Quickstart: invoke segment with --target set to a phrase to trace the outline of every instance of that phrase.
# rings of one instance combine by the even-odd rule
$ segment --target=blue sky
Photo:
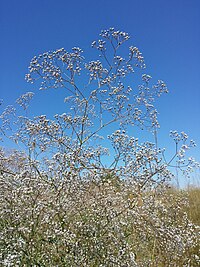
[[[59,106],[59,101],[62,101],[62,94],[57,91],[40,92],[25,82],[24,78],[30,61],[33,56],[43,52],[63,47],[68,50],[75,46],[79,46],[85,51],[85,55],[89,54],[91,41],[97,38],[100,30],[112,27],[128,32],[131,36],[131,42],[138,47],[143,53],[147,67],[147,72],[155,79],[162,79],[167,83],[170,93],[162,97],[157,105],[161,127],[159,138],[161,146],[170,147],[174,144],[169,139],[169,130],[185,131],[191,138],[196,140],[198,147],[190,153],[200,160],[200,42],[200,0],[194,0],[106,0],[83,0],[70,1],[58,0],[24,0],[14,1],[8,0],[0,2],[0,27],[1,31],[0,54],[0,99],[4,99],[4,105],[12,104],[18,96],[27,91],[34,91],[36,95],[32,110],[33,114],[44,113],[54,113]]]

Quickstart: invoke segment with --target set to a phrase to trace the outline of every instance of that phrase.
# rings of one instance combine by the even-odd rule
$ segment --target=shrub
[[[168,163],[165,158],[164,150],[159,148],[157,142],[157,131],[159,127],[154,101],[162,94],[168,92],[164,82],[160,80],[152,86],[151,75],[142,74],[141,83],[136,90],[130,84],[137,68],[145,69],[144,59],[138,48],[130,46],[126,58],[120,55],[121,46],[126,44],[130,37],[127,33],[110,29],[101,32],[101,39],[92,43],[92,47],[97,49],[101,60],[86,62],[82,55],[82,50],[76,47],[69,53],[62,49],[42,54],[32,59],[26,79],[32,83],[41,81],[40,89],[57,88],[66,88],[65,100],[67,113],[57,114],[51,119],[44,115],[31,118],[17,114],[17,110],[11,106],[7,107],[1,116],[2,121],[1,132],[23,148],[10,151],[0,150],[1,190],[0,220],[1,236],[1,266],[176,266],[197,266],[199,262],[197,254],[198,226],[190,221],[184,208],[188,205],[187,198],[181,192],[176,194],[169,191],[169,182],[173,176],[170,167],[172,162],[177,159],[177,165],[186,175],[197,163],[190,157],[187,163],[184,158],[184,151],[195,145],[193,141],[189,142],[186,134],[173,131],[171,135],[175,142],[176,153]],[[155,143],[147,142],[140,144],[139,139],[129,134],[134,127],[150,130],[155,138]],[[17,103],[26,111],[33,94],[29,92],[17,99]]]

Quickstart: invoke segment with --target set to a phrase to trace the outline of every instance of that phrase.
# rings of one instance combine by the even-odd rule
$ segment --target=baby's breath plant
[[[1,239],[0,244],[1,266],[120,266],[199,266],[198,249],[198,226],[191,222],[185,211],[188,204],[187,198],[181,192],[176,194],[170,191],[169,184],[174,175],[171,170],[174,165],[188,175],[197,164],[193,158],[185,159],[185,151],[196,144],[192,141],[188,142],[188,136],[184,133],[170,132],[175,144],[175,152],[171,159],[167,162],[164,150],[158,146],[157,133],[159,126],[155,104],[156,99],[168,92],[166,84],[161,80],[153,83],[151,75],[144,73],[145,67],[144,58],[136,46],[127,46],[130,37],[127,33],[110,28],[101,32],[101,39],[92,43],[92,48],[96,50],[95,60],[89,61],[83,55],[83,51],[75,46],[70,53],[63,48],[36,56],[31,60],[26,80],[31,83],[40,83],[40,90],[63,88],[66,92],[66,112],[50,118],[46,115],[41,115],[31,118],[27,116],[27,110],[34,93],[28,92],[17,99],[16,104],[21,106],[26,114],[19,114],[18,108],[9,105],[1,114],[1,129],[2,140],[11,139],[15,144],[15,149],[8,151],[0,149],[0,216]],[[141,143],[139,137],[133,134],[136,127],[149,131],[155,139],[154,143],[148,141]],[[139,67],[142,74],[139,85],[134,84],[134,78]]]

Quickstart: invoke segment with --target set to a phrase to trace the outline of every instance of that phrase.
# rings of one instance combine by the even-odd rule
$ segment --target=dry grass
[[[200,188],[198,187],[189,187],[187,190],[189,202],[189,206],[187,210],[188,215],[191,221],[196,224],[200,226]]]

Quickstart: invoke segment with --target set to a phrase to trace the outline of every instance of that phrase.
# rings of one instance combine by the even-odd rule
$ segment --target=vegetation
[[[187,210],[188,215],[192,222],[200,226],[200,195],[200,191],[199,187],[190,187],[192,188],[187,188],[189,189],[185,192],[188,192],[189,206]]]
[[[132,84],[137,68],[145,69],[144,59],[138,48],[134,46],[128,47],[128,53],[124,58],[120,54],[129,39],[129,34],[111,29],[102,31],[100,40],[95,41],[91,44],[101,55],[100,60],[87,62],[82,55],[82,49],[75,47],[70,54],[63,49],[42,54],[32,59],[26,79],[32,83],[41,84],[40,89],[59,88],[66,89],[66,113],[56,114],[53,119],[43,115],[32,118],[26,117],[26,112],[33,93],[29,92],[23,95],[15,102],[24,109],[24,115],[13,106],[7,107],[1,114],[1,124],[2,142],[8,138],[16,144],[17,148],[10,151],[0,148],[0,228],[1,232],[0,251],[2,266],[113,266],[199,266],[199,218],[198,203],[200,194],[198,188],[183,191],[170,188],[169,184],[173,176],[171,169],[174,165],[187,176],[198,165],[193,158],[185,159],[185,151],[194,146],[194,141],[188,141],[188,134],[172,131],[170,134],[175,143],[175,152],[170,161],[166,160],[164,149],[158,148],[157,135],[159,124],[157,118],[157,112],[154,106],[155,100],[168,91],[165,83],[160,80],[153,85],[150,75],[142,73],[141,82],[138,87]],[[149,142],[139,143],[139,139],[131,134],[136,127],[150,131],[155,139],[155,143]]]

